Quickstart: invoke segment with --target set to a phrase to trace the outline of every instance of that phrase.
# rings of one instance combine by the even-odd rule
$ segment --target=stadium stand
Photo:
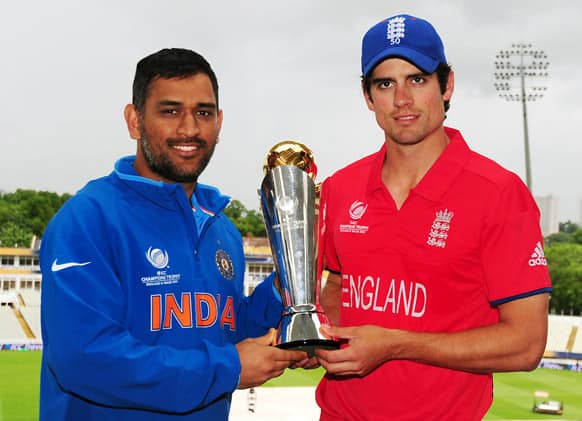
[[[582,353],[582,317],[574,316],[549,315],[548,334],[546,349],[548,351],[578,353]]]
[[[578,326],[576,330],[576,336],[572,346],[572,353],[582,354],[582,327]]]
[[[19,294],[24,306],[29,307],[40,307],[41,301],[41,296],[39,291],[33,290],[19,290]]]
[[[0,294],[0,343],[9,343],[13,342],[22,343],[38,342],[41,341],[40,307],[40,292],[32,290],[22,290],[17,293],[8,293]]]
[[[0,336],[1,342],[19,341],[27,339],[26,333],[21,327],[16,314],[15,309],[12,305],[4,305],[0,307]]]
[[[18,309],[22,317],[24,322],[23,328],[30,339],[36,339],[41,340],[40,306],[40,292],[33,290],[20,290],[18,300],[20,305]]]
[[[20,307],[20,311],[22,316],[25,320],[34,338],[41,340],[41,334],[40,311],[40,307]]]

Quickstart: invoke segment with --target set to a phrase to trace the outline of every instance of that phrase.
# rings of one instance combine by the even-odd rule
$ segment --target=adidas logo
[[[528,262],[529,266],[533,267],[536,266],[547,266],[547,262],[541,242],[538,242],[535,247],[534,251],[531,255],[531,257]]]

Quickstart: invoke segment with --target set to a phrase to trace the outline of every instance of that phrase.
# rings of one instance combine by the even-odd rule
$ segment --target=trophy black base
[[[315,356],[315,350],[320,349],[335,350],[340,348],[340,343],[332,340],[322,339],[306,339],[302,340],[296,340],[291,342],[281,343],[276,346],[281,349],[285,349],[298,350],[306,352],[310,358]]]
[[[298,306],[290,308],[282,317],[280,325],[277,343],[277,347],[284,349],[293,349],[305,351],[311,359],[315,354],[315,349],[319,348],[328,349],[339,349],[339,343],[331,338],[324,336],[319,330],[322,324],[330,324],[324,313],[312,310],[304,311],[307,306]]]

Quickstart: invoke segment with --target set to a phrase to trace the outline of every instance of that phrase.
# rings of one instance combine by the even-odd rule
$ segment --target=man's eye
[[[418,84],[423,83],[425,80],[425,78],[420,76],[416,77],[413,78],[413,83]]]
[[[213,114],[209,111],[203,110],[201,110],[197,112],[198,115],[202,117],[209,117]]]
[[[390,81],[383,81],[378,83],[378,88],[379,88],[383,89],[388,88],[392,86],[392,82]]]
[[[174,109],[162,109],[161,112],[163,114],[174,115],[178,114],[178,110]]]

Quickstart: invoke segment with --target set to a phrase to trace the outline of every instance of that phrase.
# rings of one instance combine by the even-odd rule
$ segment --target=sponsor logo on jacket
[[[144,276],[140,278],[141,282],[146,286],[170,285],[178,283],[181,277],[179,273],[168,273],[169,265],[169,255],[167,251],[150,246],[145,253],[146,260],[148,261],[153,268],[157,269],[154,275]]]

